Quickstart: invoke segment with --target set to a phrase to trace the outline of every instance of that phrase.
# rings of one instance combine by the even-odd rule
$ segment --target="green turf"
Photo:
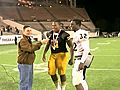
[[[87,75],[86,78],[89,85],[89,90],[120,90],[120,47],[119,49],[120,39],[118,38],[90,38],[90,46],[92,54],[95,56],[94,60],[91,66],[87,71]],[[19,77],[19,73],[18,72],[13,70],[15,68],[17,68],[17,62],[16,64],[17,56],[17,46],[15,45],[1,45],[0,48],[0,64],[2,64],[3,66],[0,65],[0,90],[18,90]],[[55,90],[55,88],[52,82],[50,77],[47,72],[42,72],[40,73],[34,73],[33,88],[33,90]],[[71,76],[72,66],[70,66],[68,65],[67,71],[66,76],[67,74],[67,85],[66,90],[75,90],[75,89],[72,85],[71,80]],[[42,46],[40,50],[36,51],[36,57],[35,64],[39,64],[43,63],[41,59],[43,51],[44,46]],[[49,55],[50,51],[49,51],[46,56],[49,57]],[[47,68],[47,63],[45,66],[41,66]],[[5,66],[5,70],[4,68]]]

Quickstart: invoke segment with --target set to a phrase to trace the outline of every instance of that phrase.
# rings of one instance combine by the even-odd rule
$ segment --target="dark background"
[[[77,7],[84,7],[86,10],[88,14],[92,20],[96,27],[96,28],[100,28],[100,31],[108,31],[106,32],[120,31],[120,12],[119,14],[120,10],[120,4],[118,0],[77,0]]]

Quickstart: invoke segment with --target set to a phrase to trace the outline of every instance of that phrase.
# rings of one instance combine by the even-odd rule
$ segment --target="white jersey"
[[[89,39],[88,32],[82,29],[80,29],[74,33],[73,41],[74,45],[74,56],[76,56],[73,70],[72,71],[72,82],[74,86],[79,85],[81,83],[84,89],[84,90],[88,90],[88,86],[86,82],[85,81],[84,79],[83,81],[83,76],[84,78],[83,73],[83,69],[79,71],[78,72],[79,65],[80,63],[84,63],[88,56],[89,51],[90,53],[89,43]]]
[[[84,29],[80,29],[74,33],[73,41],[74,47],[73,46],[74,50],[74,56],[82,56],[81,60],[83,61],[81,62],[84,62],[87,56],[87,55],[90,51],[89,44],[89,40],[88,31],[82,30]],[[84,55],[83,54],[83,53],[88,53]]]

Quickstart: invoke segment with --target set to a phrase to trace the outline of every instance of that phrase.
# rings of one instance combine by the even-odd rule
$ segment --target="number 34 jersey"
[[[82,30],[84,29],[79,29],[79,30],[75,32],[73,37],[73,41],[74,47],[73,45],[74,53],[75,56],[79,56],[83,55],[84,51],[90,52],[89,43],[89,38],[88,31]]]

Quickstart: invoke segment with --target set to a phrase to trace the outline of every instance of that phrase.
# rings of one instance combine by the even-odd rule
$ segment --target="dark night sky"
[[[95,24],[96,24],[95,22],[99,20],[104,20],[102,19],[106,20],[107,24],[106,28],[107,26],[106,30],[108,30],[114,27],[112,26],[115,25],[115,23],[114,25],[116,19],[119,19],[120,22],[120,5],[119,0],[77,0],[77,4],[78,8],[80,6],[85,8],[88,14],[94,23]],[[120,28],[120,25],[119,26]]]
[[[110,20],[114,19],[118,17],[119,17],[120,13],[119,15],[120,10],[118,9],[120,9],[120,5],[118,1],[116,0],[106,0],[108,1],[104,0],[78,0],[77,3],[77,4],[81,5],[85,7],[88,13],[94,17],[98,18],[101,17],[99,18],[104,18]]]

